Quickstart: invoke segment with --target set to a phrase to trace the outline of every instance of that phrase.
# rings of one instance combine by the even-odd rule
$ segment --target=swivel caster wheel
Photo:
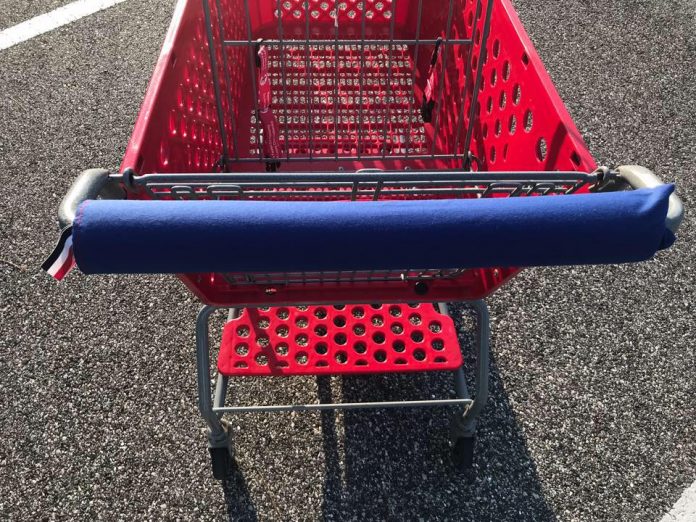
[[[473,460],[476,436],[470,437],[458,437],[454,442],[452,449],[452,460],[457,470],[464,472],[470,470],[473,466]]]
[[[235,466],[235,462],[228,448],[229,447],[217,447],[213,448],[209,448],[211,459],[212,469],[214,478],[218,480],[225,480],[231,476]]]

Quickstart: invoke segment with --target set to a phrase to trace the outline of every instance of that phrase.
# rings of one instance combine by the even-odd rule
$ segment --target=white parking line
[[[662,518],[661,522],[691,522],[696,521],[696,481],[690,487],[686,489],[671,511]]]
[[[0,32],[0,51],[57,28],[120,3],[126,0],[78,0],[36,17],[4,30]]]

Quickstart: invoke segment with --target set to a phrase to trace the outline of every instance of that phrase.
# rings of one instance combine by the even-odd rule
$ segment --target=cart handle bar
[[[132,171],[123,175],[113,175],[106,169],[90,169],[82,172],[74,182],[61,202],[58,212],[58,219],[61,230],[72,225],[77,209],[82,202],[100,197],[104,199],[126,199],[125,187],[133,183]],[[653,188],[664,184],[653,172],[644,167],[636,165],[623,165],[612,171],[606,167],[599,167],[595,173],[600,174],[599,178],[606,182],[612,180],[625,183],[634,189],[643,188]],[[684,210],[682,202],[676,194],[672,193],[669,198],[668,210],[665,221],[665,227],[675,234],[683,220]],[[483,179],[490,177],[494,179],[505,178],[506,173],[486,173],[485,178],[479,174],[473,173],[468,173],[472,178],[479,177]],[[366,176],[383,176],[387,178],[394,173],[380,173],[376,174],[366,174]],[[519,180],[523,172],[507,174]],[[445,179],[452,179],[448,172],[442,172],[441,176]],[[464,180],[470,177],[461,172],[457,178]],[[284,179],[296,176],[292,174],[282,174]],[[406,179],[409,175],[414,173],[405,173],[400,179]],[[538,175],[539,173],[528,173],[528,175]],[[148,174],[148,178],[155,177]],[[554,173],[548,172],[551,177]],[[325,174],[325,178],[331,177]],[[216,175],[217,179],[222,175]],[[316,174],[310,177],[316,178]],[[199,175],[192,176],[207,177]]]
[[[76,215],[77,209],[82,202],[100,197],[107,199],[126,199],[126,193],[122,185],[116,180],[110,177],[110,171],[103,169],[90,169],[82,172],[73,183],[67,193],[62,200],[58,210],[58,220],[61,231],[72,225]]]
[[[638,165],[626,165],[618,167],[617,172],[619,180],[623,180],[635,189],[642,188],[654,188],[664,184],[653,172],[646,168]],[[668,205],[668,209],[665,221],[665,227],[675,235],[684,217],[684,211],[683,204],[679,197],[673,192],[669,198]]]

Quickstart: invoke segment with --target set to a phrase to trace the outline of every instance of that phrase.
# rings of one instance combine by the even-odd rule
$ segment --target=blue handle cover
[[[672,184],[658,187],[621,192],[559,196],[472,199],[357,202],[199,201],[143,201],[89,200],[80,206],[72,229],[75,259],[83,273],[151,273],[262,272],[452,268],[596,264],[634,262],[649,259],[657,250],[670,246],[675,238],[664,226]]]

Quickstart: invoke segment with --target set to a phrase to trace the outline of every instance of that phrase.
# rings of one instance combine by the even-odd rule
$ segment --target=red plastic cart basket
[[[489,317],[483,299],[518,272],[520,266],[638,261],[669,245],[682,217],[681,202],[652,173],[640,167],[597,168],[508,0],[180,0],[118,174],[96,169],[82,173],[60,208],[61,242],[44,267],[61,279],[75,261],[84,273],[173,272],[205,303],[197,322],[199,405],[207,424],[215,477],[225,478],[231,466],[230,442],[222,417],[225,413],[403,406],[455,406],[453,449],[457,465],[471,466],[477,417],[487,400]],[[227,406],[224,397],[230,376],[300,375],[443,371],[454,373],[456,397],[425,401],[289,405]],[[478,316],[476,390],[473,400],[468,393],[457,335],[445,302],[468,301]],[[231,309],[217,360],[219,371],[214,394],[210,385],[208,317],[217,306]]]

